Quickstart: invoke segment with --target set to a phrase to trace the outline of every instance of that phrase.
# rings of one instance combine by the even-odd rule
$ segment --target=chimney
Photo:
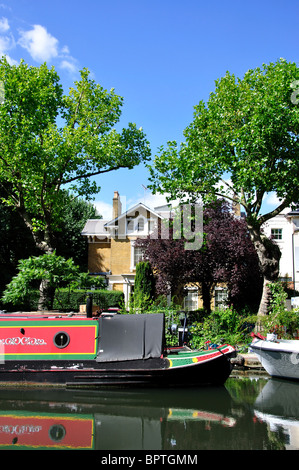
[[[121,203],[120,198],[118,191],[114,191],[113,204],[113,213],[112,220],[113,220],[120,216],[122,211]]]

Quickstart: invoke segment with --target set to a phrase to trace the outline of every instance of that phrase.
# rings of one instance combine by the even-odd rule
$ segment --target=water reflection
[[[299,450],[299,383],[295,382],[283,381],[275,379],[271,379],[262,390],[255,402],[254,408],[255,416],[260,420],[267,423],[269,431],[273,434],[280,435],[286,450]]]
[[[108,391],[90,390],[36,389],[0,389],[0,449],[58,449],[137,450],[172,450],[229,449],[264,449],[299,448],[299,440],[295,438],[299,429],[298,392],[298,384],[290,384],[272,380],[229,379],[224,387],[166,390],[112,390]]]

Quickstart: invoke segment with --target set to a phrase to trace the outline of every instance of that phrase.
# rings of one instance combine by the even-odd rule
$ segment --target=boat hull
[[[257,356],[264,368],[270,376],[284,378],[294,380],[299,380],[299,341],[295,340],[279,340],[275,342],[264,340],[255,340],[250,346],[253,351]]]
[[[236,355],[235,349],[229,345],[223,345],[211,350],[193,351],[187,348],[178,348],[164,349],[164,314],[149,315],[110,315],[92,319],[82,318],[77,316],[69,318],[61,316],[50,318],[28,316],[22,317],[17,315],[3,316],[0,322],[0,382],[8,382],[16,384],[53,384],[71,387],[132,386],[158,386],[162,387],[223,384],[231,373],[232,365],[230,358]]]
[[[126,363],[106,364],[100,364],[90,360],[83,363],[76,363],[69,361],[50,362],[33,361],[21,364],[11,361],[0,369],[0,382],[7,382],[21,385],[38,384],[50,384],[71,387],[112,387],[119,386],[123,387],[144,386],[164,387],[210,385],[221,385],[228,379],[233,367],[228,357],[222,354],[216,358],[202,363],[196,363],[192,365],[179,367],[169,367],[169,362],[167,358],[131,361]]]

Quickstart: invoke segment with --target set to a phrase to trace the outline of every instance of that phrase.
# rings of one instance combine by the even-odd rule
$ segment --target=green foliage
[[[56,252],[57,254],[66,258],[72,258],[82,271],[87,271],[88,249],[88,242],[86,237],[83,237],[81,233],[87,220],[90,219],[99,219],[103,216],[99,216],[96,209],[92,203],[87,201],[82,198],[78,198],[68,191],[63,191],[64,204],[64,211],[63,218],[59,225],[59,230],[54,233]]]
[[[141,312],[146,310],[151,303],[153,299],[154,293],[154,286],[155,284],[154,277],[150,263],[147,261],[143,261],[138,263],[136,267],[136,271],[134,287],[134,295],[133,299],[134,304],[134,308]]]
[[[179,198],[193,200],[200,195],[205,203],[220,196],[227,198],[235,204],[240,204],[244,208],[249,232],[258,256],[263,277],[270,281],[276,280],[279,273],[279,249],[272,245],[263,237],[261,227],[265,222],[278,214],[284,209],[299,200],[299,106],[292,98],[294,84],[299,78],[299,68],[296,63],[281,59],[273,63],[265,64],[261,67],[247,71],[242,79],[228,72],[220,79],[215,81],[215,89],[209,96],[207,103],[201,101],[195,106],[193,120],[184,132],[185,140],[180,147],[176,141],[168,142],[167,147],[162,147],[149,169],[151,173],[151,189],[155,192],[166,193],[171,200]],[[261,214],[261,208],[265,194],[274,191],[280,201],[277,207],[267,213]],[[268,306],[266,296],[262,296],[258,316],[268,313]]]
[[[180,306],[176,305],[173,301],[169,304],[165,296],[160,296],[147,307],[146,314],[151,313],[151,314],[158,313],[164,313],[165,317],[165,340],[167,346],[176,346],[178,343],[178,337],[177,333],[172,333],[171,330],[172,325],[180,325]]]
[[[48,302],[47,308],[54,308],[53,303],[55,293],[56,291],[55,301],[58,308],[67,308],[67,300],[60,301],[61,297],[58,293],[60,289],[68,286],[69,295],[73,291],[79,288],[89,290],[92,288],[104,288],[104,282],[102,278],[89,276],[88,273],[81,273],[78,267],[74,263],[72,259],[65,259],[54,252],[37,257],[31,257],[27,259],[19,261],[18,268],[18,273],[7,286],[2,298],[2,303],[14,306],[25,304],[32,308],[35,303],[37,289],[43,281],[47,283],[47,288],[52,288],[52,297],[46,301]],[[61,294],[64,300],[66,295]],[[70,297],[68,302],[72,303]]]
[[[61,256],[57,256],[55,252],[37,257],[29,257],[28,259],[20,260],[18,266],[18,273],[9,284],[3,294],[3,301],[9,303],[16,304],[25,299],[30,293],[33,287],[34,287],[43,280],[47,281],[48,285],[55,288],[73,281],[78,277],[79,273],[78,268],[74,263],[72,259],[67,260]]]
[[[166,148],[162,147],[151,168],[152,189],[168,193],[173,197],[196,196],[199,192],[205,198],[209,199],[219,194],[225,197],[229,197],[242,204],[248,214],[257,219],[264,194],[270,191],[276,191],[278,196],[289,203],[298,200],[298,158],[294,157],[298,154],[299,107],[291,101],[292,83],[299,78],[299,69],[296,63],[290,63],[282,59],[274,63],[265,64],[260,68],[248,70],[242,79],[227,72],[225,76],[215,82],[215,89],[210,95],[207,103],[201,101],[195,108],[193,121],[184,132],[186,142],[179,148],[176,142],[169,142]],[[230,187],[225,184],[227,173],[231,175]]]
[[[85,305],[87,298],[87,289],[78,289],[72,290],[69,288],[62,288],[56,290],[52,309],[67,312],[79,312],[79,305]],[[92,290],[93,296],[93,304],[98,305],[101,309],[105,309],[116,306],[122,306],[124,302],[124,297],[122,292],[114,291],[109,291],[101,289]],[[0,308],[9,311],[36,311],[38,307],[39,295],[39,291],[36,289],[31,289],[26,297],[15,304],[2,302],[0,300]]]
[[[79,309],[79,305],[86,305],[87,295],[88,295],[86,290],[79,289],[75,290],[65,289],[59,289],[55,296],[53,307],[61,311],[73,311],[77,312]],[[109,307],[122,306],[124,301],[124,296],[122,292],[118,291],[109,291],[102,289],[96,289],[92,291],[93,297],[93,305],[99,306],[99,309],[108,309]]]
[[[261,334],[265,335],[268,333],[275,333],[280,337],[292,339],[299,336],[299,313],[296,308],[289,311],[286,309],[285,302],[287,298],[287,293],[284,288],[283,283],[279,282],[274,282],[270,286],[272,297],[270,305],[271,307],[270,313],[265,317],[260,318],[259,322],[260,324],[260,330]]]
[[[65,96],[58,76],[53,66],[50,70],[45,63],[37,67],[29,66],[22,61],[17,65],[10,65],[4,57],[0,61],[0,80],[5,89],[5,99],[0,107],[0,138],[1,142],[0,183],[5,192],[0,195],[2,203],[16,208],[31,231],[37,246],[45,252],[54,247],[52,233],[60,228],[65,215],[64,196],[62,188],[68,187],[75,195],[91,199],[100,189],[91,177],[121,168],[131,168],[150,158],[150,149],[144,133],[135,124],[129,123],[127,128],[117,132],[115,128],[120,118],[123,98],[115,94],[114,90],[108,91],[91,79],[88,69],[83,69],[80,73],[81,77]]]
[[[190,343],[192,347],[199,348],[205,347],[207,342],[216,343],[216,344],[227,343],[234,345],[247,343],[249,342],[247,326],[249,319],[246,313],[241,315],[231,308],[224,309],[217,309],[214,311],[201,322],[196,322],[191,325],[190,330],[191,338]]]

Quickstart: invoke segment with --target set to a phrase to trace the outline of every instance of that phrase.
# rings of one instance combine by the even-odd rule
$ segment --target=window
[[[139,218],[137,224],[137,230],[138,232],[142,232],[144,231],[144,227],[145,225],[144,220],[143,218]]]
[[[189,289],[191,288],[187,289],[187,294],[185,298],[184,299],[184,309],[188,311],[193,311],[198,309],[198,290],[197,288]]]
[[[144,232],[145,228],[145,220],[142,216],[135,219],[132,218],[127,220],[127,233],[130,234],[136,233],[139,232]]]
[[[134,247],[134,267],[136,267],[136,266],[139,262],[143,260],[143,252],[141,247]]]
[[[63,331],[59,331],[61,332],[56,333],[53,339],[54,343],[56,347],[62,349],[68,346],[70,339],[69,334]]]
[[[128,233],[132,233],[134,230],[134,220],[130,219],[127,222],[127,231]]]
[[[282,240],[282,229],[280,228],[274,228],[272,229],[271,230],[271,238],[275,240]]]
[[[228,292],[226,288],[217,288],[216,286],[215,291],[215,308],[224,308],[224,310],[227,306],[228,294]]]

